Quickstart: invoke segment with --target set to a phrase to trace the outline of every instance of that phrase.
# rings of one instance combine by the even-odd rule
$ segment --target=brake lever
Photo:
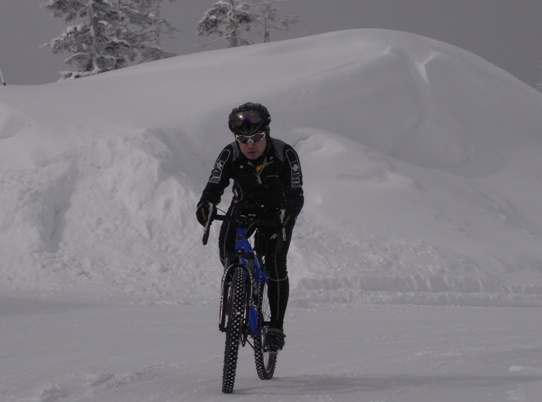
[[[203,245],[206,245],[208,241],[210,231],[210,227],[213,219],[211,218],[214,216],[215,204],[214,204],[210,202],[208,203],[209,211],[209,216],[206,223],[204,227],[204,231],[202,241]]]

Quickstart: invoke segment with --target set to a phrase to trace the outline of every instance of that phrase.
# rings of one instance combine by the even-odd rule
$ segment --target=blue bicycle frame
[[[249,283],[252,284],[249,297],[248,324],[248,330],[250,335],[260,335],[260,329],[258,325],[258,315],[257,308],[255,304],[257,293],[260,288],[260,283],[267,283],[268,279],[267,275],[261,267],[260,261],[255,254],[248,239],[247,229],[243,227],[238,227],[236,231],[236,253],[239,257],[239,261],[243,266],[248,268],[245,271],[249,279]]]
[[[261,283],[268,283],[268,278],[249,241],[247,229],[243,227],[237,227],[236,232],[235,250],[240,262],[231,265],[226,269],[222,279],[222,295],[219,326],[220,330],[224,332],[224,299],[227,295],[224,294],[225,284],[228,279],[232,277],[234,270],[239,267],[243,268],[245,275],[245,281],[251,285],[247,287],[248,292],[247,309],[245,313],[245,321],[247,325],[248,334],[252,336],[256,336],[260,335],[260,328],[258,324],[258,312],[256,302]]]
[[[219,328],[223,333],[225,330],[225,321],[224,302],[227,297],[225,293],[226,287],[226,282],[233,277],[234,270],[237,268],[243,268],[245,275],[245,281],[251,285],[247,287],[248,297],[244,320],[246,324],[248,335],[255,336],[260,335],[260,327],[258,324],[258,309],[256,305],[259,291],[262,283],[267,284],[268,277],[251,245],[249,238],[249,228],[245,227],[247,221],[243,220],[236,220],[238,224],[236,229],[235,246],[235,253],[238,258],[238,262],[226,267],[222,280],[222,293],[220,307]],[[228,220],[232,218],[222,215],[215,215],[215,206],[209,203],[209,210],[214,219],[209,219],[204,229],[203,244],[207,244],[210,226],[212,220]],[[282,210],[280,216],[280,223],[284,218],[284,210]],[[284,227],[283,229],[283,236],[285,236]]]

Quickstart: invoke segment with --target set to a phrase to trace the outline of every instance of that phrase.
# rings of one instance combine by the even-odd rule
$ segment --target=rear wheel
[[[265,346],[265,337],[268,327],[271,315],[271,313],[267,291],[267,284],[262,281],[259,285],[258,300],[257,299],[258,321],[258,326],[260,330],[260,334],[254,337],[254,348],[256,369],[260,379],[265,380],[271,379],[273,377],[275,370],[277,358],[277,352],[269,351]]]
[[[222,384],[222,391],[225,393],[232,393],[234,386],[238,357],[240,341],[242,337],[246,307],[245,304],[246,297],[244,272],[243,268],[239,267],[234,270],[231,284],[228,291],[226,305],[226,338],[224,360]]]

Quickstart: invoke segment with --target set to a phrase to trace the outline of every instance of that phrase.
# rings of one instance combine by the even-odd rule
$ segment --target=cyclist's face
[[[265,150],[267,144],[267,140],[265,137],[259,141],[255,143],[251,141],[244,144],[242,143],[238,143],[242,154],[250,160],[254,160],[262,156]]]

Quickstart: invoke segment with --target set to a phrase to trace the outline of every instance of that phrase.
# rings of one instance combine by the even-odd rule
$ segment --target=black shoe
[[[285,342],[284,338],[286,337],[283,331],[277,328],[271,328],[266,332],[265,343],[265,348],[272,352],[276,352],[283,349]]]

